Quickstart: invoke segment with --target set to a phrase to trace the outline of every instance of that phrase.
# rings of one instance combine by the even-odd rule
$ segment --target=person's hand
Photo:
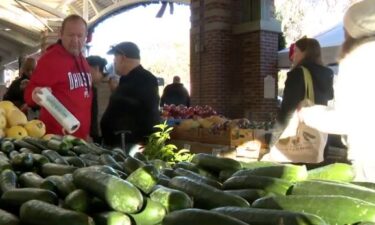
[[[40,105],[41,101],[41,97],[40,99],[39,95],[42,94],[42,90],[41,92],[42,87],[35,87],[32,93],[32,98],[35,103],[39,105]],[[48,89],[51,91],[51,90],[49,87]]]
[[[25,79],[21,81],[20,85],[20,89],[23,90],[25,89],[29,82],[29,80],[27,79]]]

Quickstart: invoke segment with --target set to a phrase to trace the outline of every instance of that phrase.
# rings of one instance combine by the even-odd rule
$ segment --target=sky
[[[115,16],[109,18],[101,23],[95,28],[91,44],[90,55],[99,55],[106,58],[111,63],[114,57],[106,55],[106,53],[110,46],[125,41],[131,41],[137,44],[141,50],[141,53],[141,57],[146,54],[153,54],[142,51],[145,49],[149,50],[155,43],[166,42],[170,42],[173,40],[179,40],[183,42],[189,43],[190,21],[190,9],[188,5],[182,5],[174,4],[174,12],[172,16],[169,12],[169,7],[168,5],[162,18],[156,18],[156,15],[162,4],[152,4],[145,7],[141,6],[124,12]]]

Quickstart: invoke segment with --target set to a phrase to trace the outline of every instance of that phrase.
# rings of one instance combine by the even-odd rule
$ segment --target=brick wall
[[[253,120],[266,120],[270,119],[270,113],[276,113],[276,99],[263,99],[263,93],[264,77],[271,74],[276,80],[277,68],[277,33],[268,31],[255,31],[238,34],[233,32],[234,26],[240,23],[238,11],[242,9],[239,0],[228,1],[224,0],[191,0],[191,7],[192,15],[191,20],[192,24],[191,35],[191,87],[192,103],[202,105],[210,105],[226,116],[231,118],[248,117]],[[275,84],[275,94],[277,88]]]

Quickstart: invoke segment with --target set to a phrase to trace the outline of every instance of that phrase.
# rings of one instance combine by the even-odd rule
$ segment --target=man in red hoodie
[[[49,88],[53,95],[80,121],[80,128],[71,135],[86,139],[89,134],[91,115],[92,91],[92,80],[88,64],[82,54],[82,50],[86,41],[87,31],[87,24],[83,18],[77,15],[70,15],[63,21],[60,33],[60,40],[55,44],[50,46],[47,50],[41,57],[27,87],[26,86],[24,97],[27,104],[33,106],[40,103],[40,99],[37,94],[40,92],[40,88],[45,87]],[[58,134],[64,134],[65,132],[62,127],[45,108],[41,108],[40,118],[45,124],[47,129],[47,133]]]

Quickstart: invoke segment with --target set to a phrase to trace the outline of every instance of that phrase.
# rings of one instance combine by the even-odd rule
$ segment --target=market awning
[[[42,0],[0,0],[0,69],[4,67],[10,69],[14,69],[18,66],[17,59],[19,56],[28,55],[34,53],[40,49],[41,40],[41,32],[47,29],[53,30],[48,24],[52,21],[61,20],[68,15],[73,13],[78,14],[87,20],[90,27],[94,26],[99,22],[112,15],[118,12],[142,5],[155,3],[170,2],[186,4],[190,4],[190,0]]]

